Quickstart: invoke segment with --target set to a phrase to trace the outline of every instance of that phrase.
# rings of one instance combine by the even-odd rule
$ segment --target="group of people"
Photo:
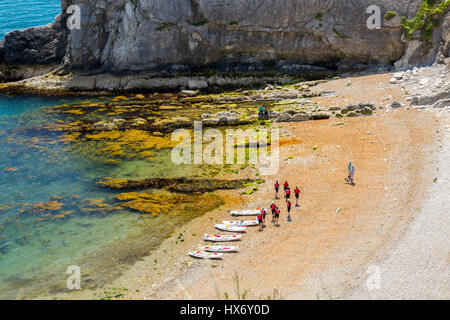
[[[272,214],[272,221],[271,221],[274,225],[278,226],[278,223],[280,215],[280,210],[278,206],[273,202],[272,203],[270,207]],[[258,230],[262,231],[266,227],[265,223],[266,219],[267,211],[263,208],[257,218],[259,223],[260,229]],[[291,221],[290,214],[290,207],[288,210],[288,221]]]
[[[286,180],[284,183],[284,191],[286,202],[288,205],[290,203],[290,206],[292,206],[292,202],[291,204],[290,202],[290,199],[292,191],[291,190],[288,182]],[[298,204],[300,194],[300,190],[297,185],[294,191],[294,192],[296,200],[296,207],[299,207],[299,202]],[[274,186],[275,192],[275,199],[279,199],[279,195],[278,197],[279,192],[279,188],[280,186],[278,181],[277,180]]]
[[[291,191],[289,184],[286,180],[284,186],[285,197],[288,216],[287,215],[287,221],[291,223],[292,219],[290,214],[292,207],[292,203],[290,199]],[[278,226],[278,223],[280,215],[280,209],[273,200],[270,207],[272,214],[272,223]],[[261,212],[258,216],[258,220],[260,225],[260,232],[265,228],[265,219],[267,213],[265,209],[261,209]],[[300,207],[298,203],[300,194],[300,190],[297,185],[294,192],[296,199],[296,207]],[[275,199],[279,199],[278,195],[280,186],[277,180],[274,186],[275,190]]]
[[[287,220],[289,222],[293,221],[290,214],[292,205],[290,198],[291,196],[291,190],[288,181],[285,181],[283,185],[288,215]],[[272,212],[272,223],[278,225],[280,214],[280,210],[273,200],[270,207]],[[349,162],[348,167],[348,176],[345,180],[352,185],[354,185],[355,167],[350,160]],[[260,226],[260,232],[266,227],[265,222],[266,215],[267,213],[265,209],[261,209],[261,213],[258,215],[258,219]],[[296,207],[299,207],[299,197],[301,192],[297,185],[294,191],[296,202]],[[279,200],[279,193],[280,185],[277,180],[274,186],[275,192],[275,200]]]

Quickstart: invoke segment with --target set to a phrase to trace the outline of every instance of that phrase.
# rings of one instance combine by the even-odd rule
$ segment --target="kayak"
[[[236,220],[234,221],[223,221],[223,224],[235,226],[247,226],[245,227],[251,226],[255,226],[259,225],[259,221],[257,220],[242,220],[238,221]]]
[[[240,210],[230,211],[231,215],[238,216],[250,216],[257,215],[261,213],[261,210],[259,209],[255,209],[257,210]]]
[[[205,253],[198,251],[193,251],[188,253],[188,255],[189,255],[196,258],[203,259],[218,259],[222,258],[223,254],[221,253]]]
[[[210,246],[205,246],[200,249],[211,252],[234,252],[238,250],[238,247],[236,246],[225,246],[217,245],[214,245]]]
[[[236,241],[241,240],[242,236],[238,234],[232,235],[220,235],[204,234],[204,241],[221,242]]]
[[[224,224],[218,224],[214,226],[219,230],[233,232],[245,232],[247,231],[247,227],[239,226],[235,226]]]

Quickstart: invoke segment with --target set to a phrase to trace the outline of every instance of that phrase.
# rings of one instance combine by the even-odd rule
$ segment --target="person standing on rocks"
[[[259,108],[258,115],[259,118],[262,119],[264,118],[264,106],[261,105]]]

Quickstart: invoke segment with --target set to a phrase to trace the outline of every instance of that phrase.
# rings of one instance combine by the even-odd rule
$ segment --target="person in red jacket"
[[[260,215],[259,213],[257,217],[259,224],[260,228],[259,231],[263,231],[263,220],[261,212]]]
[[[263,207],[263,209],[261,209],[262,221],[262,228],[265,228],[266,227],[265,223],[266,211]]]
[[[291,209],[292,205],[291,201],[290,200],[287,202],[287,206],[288,216],[287,221],[290,222],[292,221],[290,214]]]
[[[289,186],[288,182],[286,180],[284,183],[284,190],[286,190]]]
[[[274,186],[275,190],[275,199],[279,199],[278,196],[279,188],[280,186],[278,181],[277,180]]]
[[[287,202],[288,200],[289,202],[290,198],[291,191],[289,187],[285,190],[285,196]]]
[[[275,218],[276,208],[277,208],[275,203],[273,201],[271,205],[272,217],[272,223],[273,223]]]
[[[296,200],[296,207],[299,207],[298,201],[299,201],[300,190],[297,185],[296,188],[294,191],[295,196]]]
[[[278,222],[280,214],[280,211],[277,207],[275,214],[275,224],[278,224]]]

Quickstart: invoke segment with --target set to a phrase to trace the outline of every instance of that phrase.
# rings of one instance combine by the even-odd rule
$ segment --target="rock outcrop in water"
[[[115,190],[133,190],[153,188],[160,189],[166,189],[172,192],[189,193],[198,193],[213,192],[217,190],[227,190],[244,188],[246,184],[254,182],[252,179],[230,180],[204,179],[194,179],[180,178],[166,179],[158,178],[139,180],[105,179],[97,183],[100,186]]]
[[[59,62],[65,72],[74,71],[101,74],[122,74],[151,73],[190,74],[201,71],[239,72],[252,73],[275,71],[279,73],[307,74],[322,73],[329,68],[343,70],[350,68],[360,68],[370,64],[391,65],[405,54],[405,44],[402,40],[401,16],[412,18],[420,6],[421,0],[354,0],[350,1],[330,0],[152,0],[62,0],[62,15],[48,26],[9,33],[0,47],[0,61],[9,65],[25,64],[39,65]],[[406,59],[399,64],[404,67],[410,63],[428,63],[436,54],[436,45],[418,50],[421,45],[409,45]],[[82,80],[85,88],[113,89],[139,86],[148,79],[139,79],[139,85],[131,85],[129,80],[92,78]],[[67,30],[66,23],[68,16],[66,10],[72,3],[81,7],[81,29]],[[377,5],[381,8],[382,26],[380,30],[371,30],[366,26],[369,15],[366,10],[370,5]],[[448,22],[445,22],[436,36],[437,46],[444,42],[442,49],[448,55]],[[394,19],[383,19],[386,12],[393,10],[398,14]],[[71,86],[76,88],[84,86],[79,82]],[[208,81],[200,79],[204,87],[208,85]],[[102,82],[100,88],[96,88],[96,82]],[[202,88],[201,84],[187,87]],[[107,81],[115,82],[108,86]]]
[[[34,27],[23,30],[19,30],[8,33],[4,42],[0,47],[0,60],[12,65],[17,64],[29,65],[38,64],[46,65],[44,64],[60,63],[66,54],[67,40],[69,30],[63,27],[64,23],[61,18],[61,15],[58,15],[53,23],[44,26]]]

